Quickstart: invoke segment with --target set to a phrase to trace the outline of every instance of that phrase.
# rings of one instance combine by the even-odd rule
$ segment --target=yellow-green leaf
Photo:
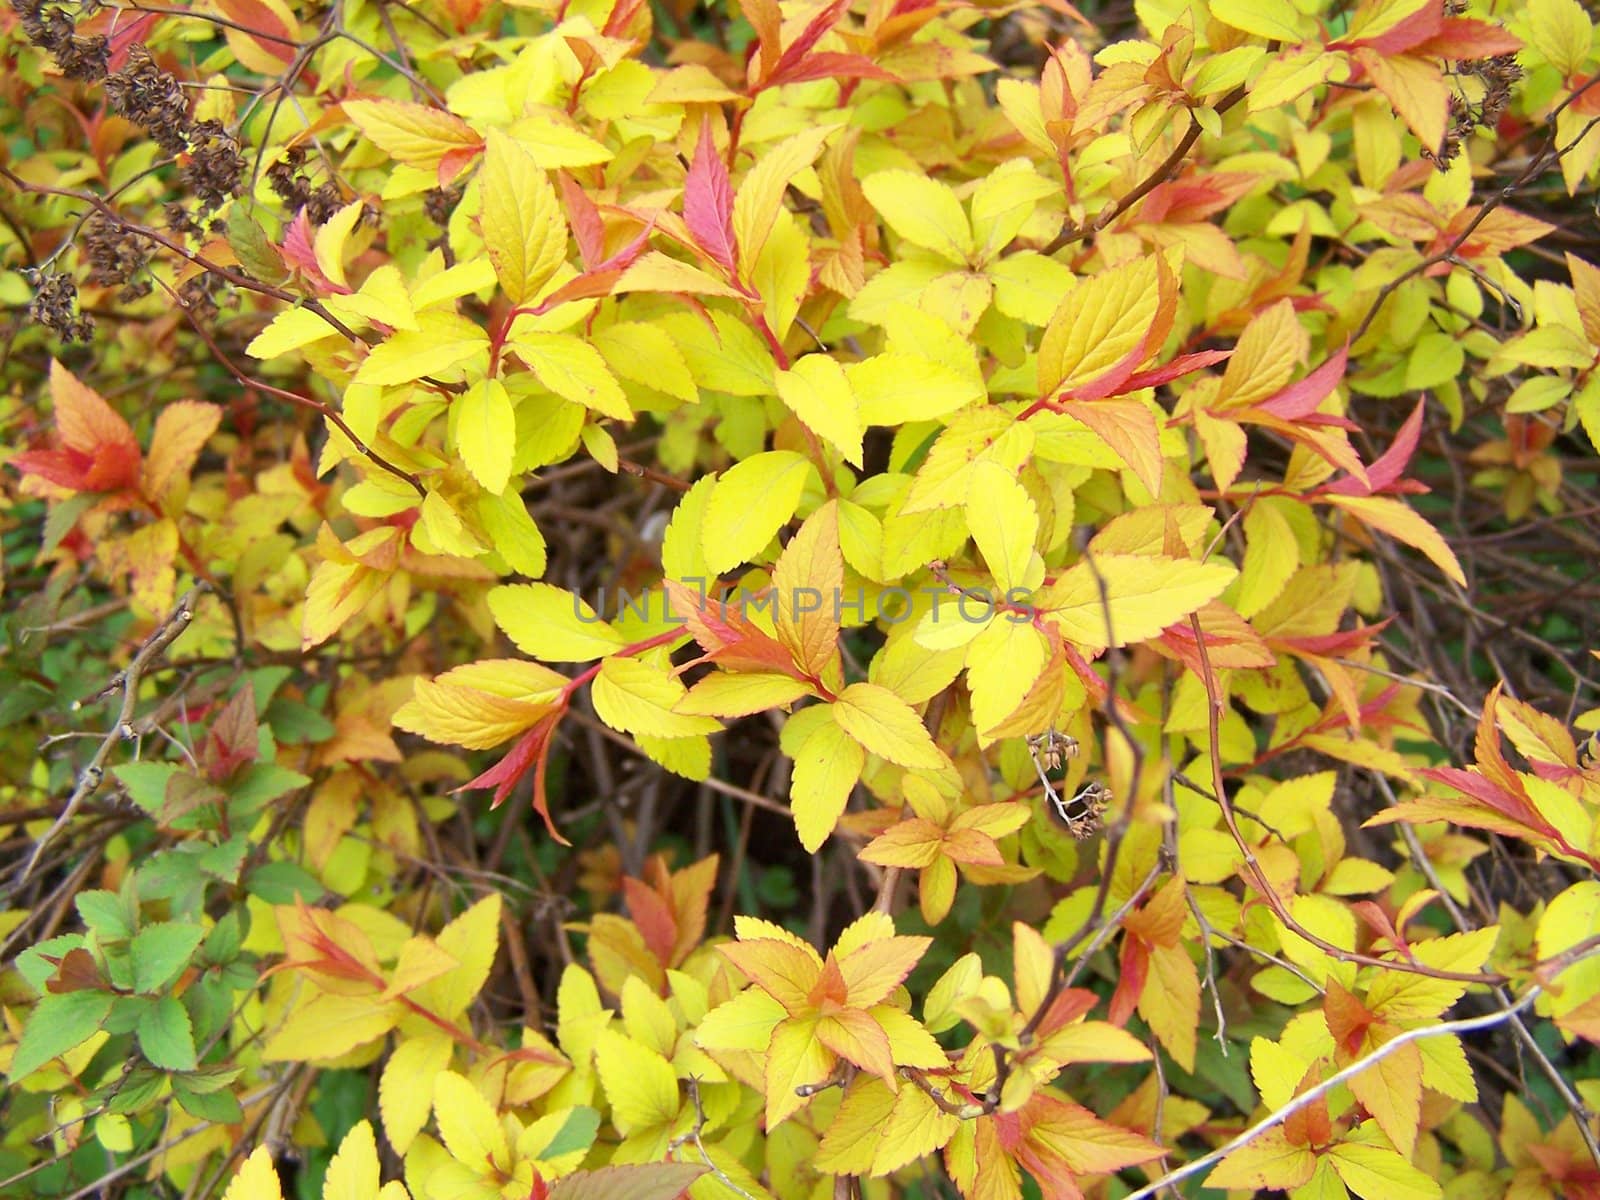
[[[569,591],[543,582],[496,587],[489,592],[488,603],[497,624],[523,652],[541,660],[555,662],[583,662],[609,655],[626,644],[625,640],[585,602]]]
[[[721,724],[711,717],[691,715],[673,710],[687,696],[683,683],[668,671],[636,658],[619,656],[606,659],[592,686],[591,694],[597,715],[612,728],[639,736],[681,738],[720,732]]]
[[[456,412],[456,442],[464,464],[485,491],[496,494],[503,491],[509,479],[516,446],[515,416],[510,397],[503,383],[498,378],[490,378],[470,387],[454,401]]]
[[[865,752],[859,742],[832,720],[820,722],[796,752],[791,784],[790,799],[799,838],[807,853],[814,853],[834,829],[865,764]]]
[[[927,729],[910,705],[887,689],[874,683],[855,683],[844,690],[831,710],[837,723],[867,750],[902,767],[939,770],[950,765],[945,753],[937,747]]]
[[[793,451],[772,451],[755,455],[736,464],[718,479],[707,506],[702,532],[702,545],[707,566],[715,575],[756,557],[795,514],[811,467],[805,457]]]
[[[844,368],[835,358],[825,354],[811,354],[799,359],[790,370],[779,370],[776,380],[776,390],[781,401],[814,433],[837,448],[846,461],[860,467],[862,460],[864,431],[855,396]]]
[[[868,200],[894,232],[910,243],[933,251],[953,264],[964,265],[973,253],[973,238],[970,225],[960,202],[950,188],[924,174],[908,170],[891,170],[874,174],[863,181],[862,188]]]
[[[341,106],[344,112],[366,137],[395,159],[411,166],[436,169],[444,157],[479,146],[480,139],[471,126],[452,114],[416,103],[391,100],[345,100]]]
[[[1069,642],[1092,649],[1120,646],[1152,638],[1220,594],[1236,575],[1236,569],[1229,563],[1208,563],[1157,556],[1109,554],[1073,566],[1037,595],[1034,604],[1046,613]]]
[[[537,294],[565,261],[567,247],[567,229],[553,188],[545,175],[523,148],[496,130],[489,131],[479,184],[482,197],[481,227],[486,248],[504,291],[513,304],[521,304]]]

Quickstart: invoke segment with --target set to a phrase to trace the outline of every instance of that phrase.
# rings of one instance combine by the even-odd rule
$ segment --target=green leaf
[[[50,1060],[79,1046],[97,1031],[111,1010],[113,999],[109,992],[81,990],[63,994],[45,996],[32,1011],[18,1043],[8,1076],[14,1082],[25,1077]]]
[[[594,1142],[599,1127],[600,1115],[597,1110],[583,1105],[572,1109],[564,1123],[547,1145],[536,1151],[532,1156],[549,1161],[565,1154],[588,1149]]]
[[[180,768],[174,763],[129,763],[114,767],[111,773],[127,790],[133,802],[150,815],[158,813],[164,805],[168,783]]]
[[[97,889],[78,893],[74,901],[79,914],[101,945],[125,941],[132,937],[135,918],[118,894],[107,890]]]
[[[270,904],[290,904],[295,902],[297,896],[308,902],[314,902],[325,894],[325,890],[317,880],[302,868],[291,862],[275,862],[265,864],[251,872],[247,878],[246,889],[250,894]]]
[[[196,1064],[196,1052],[190,1016],[180,1000],[173,996],[163,996],[150,1005],[139,1021],[137,1034],[141,1050],[152,1065],[169,1070],[192,1070]]]
[[[191,1083],[188,1077],[177,1076],[172,1078],[172,1094],[186,1112],[202,1120],[222,1124],[235,1124],[241,1122],[244,1116],[242,1108],[232,1091],[198,1091]]]
[[[310,779],[297,771],[269,762],[258,761],[246,765],[228,785],[230,816],[235,819],[252,816],[266,804],[310,783]]]
[[[195,923],[161,922],[144,927],[130,943],[129,954],[133,966],[135,990],[142,993],[155,992],[170,983],[189,962],[204,935],[202,927]]]

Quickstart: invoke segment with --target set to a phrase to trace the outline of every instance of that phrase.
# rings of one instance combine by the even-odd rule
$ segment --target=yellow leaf
[[[413,993],[412,999],[442,1016],[453,1018],[465,1012],[485,983],[497,952],[502,904],[500,894],[491,892],[445,926],[435,938],[437,947],[457,961],[460,965],[429,981]]]
[[[552,711],[567,680],[549,669],[523,660],[489,660],[456,668],[433,680],[416,679],[413,698],[398,709],[392,719],[396,726],[436,741],[477,749],[489,749],[525,731]]]
[[[219,424],[223,410],[215,405],[195,400],[179,400],[164,405],[157,417],[149,451],[141,466],[141,491],[148,498],[162,505],[179,483],[186,480],[200,452]]]
[[[682,353],[664,330],[656,325],[639,322],[620,322],[595,332],[591,340],[616,375],[691,404],[699,402],[699,392]]]
[[[380,1172],[374,1135],[370,1122],[363,1119],[350,1129],[327,1168],[321,1200],[373,1200],[379,1189]]]
[[[675,1071],[665,1058],[629,1037],[611,1030],[602,1030],[595,1044],[595,1063],[612,1110],[612,1121],[625,1137],[637,1130],[666,1126],[676,1118],[680,1106],[679,1087]]]
[[[481,141],[473,128],[452,114],[411,102],[388,100],[346,100],[342,106],[344,112],[366,137],[395,159],[408,165],[435,170],[445,156],[477,147]]]
[[[604,416],[623,421],[632,421],[633,415],[622,390],[598,351],[580,338],[568,334],[518,330],[509,340],[509,344],[525,362],[542,385],[565,400],[582,405]]]
[[[840,125],[817,125],[773,146],[765,147],[741,182],[733,204],[732,224],[739,253],[739,269],[742,277],[748,278],[766,242],[782,204],[784,193],[793,177],[813,163],[827,139]]]
[[[1444,137],[1451,88],[1439,67],[1432,61],[1404,54],[1386,55],[1364,46],[1353,53],[1366,69],[1374,85],[1390,102],[1429,153],[1437,153]]]
[[[702,545],[707,566],[716,575],[740,563],[755,559],[794,514],[812,467],[804,456],[792,451],[771,451],[750,456],[732,467],[717,480],[706,509],[702,532]]]
[[[1304,362],[1309,350],[1309,337],[1295,313],[1291,302],[1285,299],[1253,318],[1239,338],[1214,398],[1208,406],[1216,412],[1228,407],[1246,407],[1268,397],[1290,382],[1296,366]]]
[[[1381,496],[1350,496],[1332,495],[1327,498],[1331,504],[1422,552],[1453,582],[1462,587],[1467,585],[1461,565],[1448,544],[1436,528],[1403,502],[1393,497]]]
[[[786,708],[796,700],[811,693],[810,685],[791,676],[764,672],[725,672],[719,671],[705,677],[695,684],[675,707],[675,712],[729,718],[741,717],[779,707]]]
[[[425,377],[440,377],[478,356],[487,365],[488,338],[480,326],[452,312],[430,311],[418,314],[418,329],[399,331],[370,351],[355,375],[356,382],[384,386],[410,383]]]
[[[899,1088],[891,1113],[878,1130],[870,1171],[873,1176],[883,1176],[932,1155],[945,1145],[960,1123],[960,1119],[937,1108],[931,1097],[919,1087],[909,1086]]]
[[[494,1109],[475,1086],[462,1076],[452,1071],[443,1071],[435,1078],[433,1088],[433,1108],[441,1138],[452,1157],[478,1175],[491,1175],[494,1171],[508,1172],[511,1166],[510,1151],[505,1132]]]
[[[1303,40],[1299,31],[1301,19],[1300,14],[1290,0],[1211,0],[1211,15],[1226,25],[1266,39],[1296,46]]]
[[[815,1163],[816,1169],[830,1174],[860,1176],[872,1173],[875,1159],[884,1154],[885,1125],[895,1108],[896,1096],[880,1078],[859,1074],[848,1086],[844,1098],[832,1120],[827,1123]],[[918,1091],[915,1087],[900,1088],[900,1095]]]
[[[419,934],[408,939],[403,943],[389,983],[382,994],[385,999],[392,999],[413,990],[458,966],[457,960],[443,950],[429,937]]]
[[[608,655],[627,644],[625,639],[595,613],[593,609],[573,593],[544,582],[501,586],[489,591],[488,604],[497,624],[520,650],[538,659],[556,662],[585,662]]]
[[[710,1050],[733,1050],[763,1053],[767,1049],[775,1026],[787,1017],[787,1011],[779,1001],[759,987],[750,987],[713,1009],[695,1028],[694,1039],[697,1045]]]
[[[1298,540],[1280,505],[1271,499],[1259,500],[1248,508],[1242,521],[1246,544],[1237,589],[1232,598],[1232,607],[1244,618],[1254,617],[1276,598],[1300,565]]]
[[[780,556],[773,574],[776,634],[801,670],[831,686],[839,677],[838,652],[840,602],[844,585],[844,568],[838,540],[837,503],[830,501],[808,518]]]
[[[1036,595],[1034,603],[1057,627],[1066,640],[1081,647],[1096,649],[1148,640],[1218,596],[1235,576],[1235,567],[1226,563],[1203,563],[1190,560],[1140,555],[1096,555],[1091,563],[1081,561]]]
[[[403,1155],[426,1123],[432,1107],[433,1087],[436,1077],[449,1066],[454,1044],[442,1034],[426,1034],[401,1040],[383,1068],[379,1088],[379,1107],[386,1139],[396,1152]]]
[[[567,227],[548,177],[519,145],[496,130],[490,130],[479,182],[482,198],[481,228],[487,251],[505,294],[517,306],[536,296],[567,258]]]
[[[1140,258],[1089,278],[1067,293],[1045,331],[1039,348],[1038,371],[1039,394],[1046,396],[1078,387],[1106,373],[1142,347],[1152,351],[1158,347],[1148,346],[1160,305],[1161,262],[1153,256]]]
[[[1247,92],[1246,104],[1249,112],[1254,113],[1287,105],[1315,87],[1337,76],[1341,81],[1349,75],[1348,63],[1344,56],[1330,53],[1319,46],[1299,53],[1276,56],[1269,59]]]
[[[272,1149],[264,1143],[251,1152],[229,1184],[222,1200],[282,1200],[281,1184],[272,1160]]]
[[[372,995],[347,995],[320,993],[293,1008],[285,1022],[268,1039],[261,1053],[265,1061],[311,1061],[336,1058],[385,1035],[399,1020],[403,1010]]]
[[[845,373],[856,399],[862,425],[890,426],[942,416],[984,397],[983,380],[959,373],[949,365],[921,355],[889,351],[847,366]]]
[[[516,424],[511,399],[503,383],[497,378],[488,378],[470,387],[453,402],[455,421],[455,439],[463,463],[486,491],[497,494],[503,491],[510,477],[516,446]]]
[[[1376,1015],[1388,1021],[1423,1020],[1441,1017],[1465,994],[1468,984],[1449,980],[1434,979],[1422,974],[1395,970],[1380,972],[1367,990],[1364,1004]],[[1490,926],[1478,930],[1413,943],[1412,952],[1419,964],[1448,972],[1469,974],[1481,970],[1497,941],[1500,926]]]
[[[713,717],[686,714],[674,710],[687,694],[683,683],[675,676],[638,658],[618,656],[606,659],[592,685],[591,696],[597,715],[614,729],[640,736],[680,738],[720,732],[722,727]]]
[[[1195,966],[1182,943],[1175,946],[1156,946],[1150,950],[1149,972],[1138,1002],[1138,1011],[1176,1062],[1187,1071],[1194,1071],[1200,1003],[1200,985]]]
[[[1594,27],[1579,0],[1530,0],[1525,9],[1529,44],[1565,77],[1575,75],[1589,58]]]
[[[976,545],[995,582],[995,600],[1004,600],[1016,589],[1026,589],[1030,580],[1036,583],[1043,572],[1032,570],[1036,555],[1034,545],[1039,529],[1039,519],[1035,504],[1013,472],[993,462],[981,461],[973,465],[966,509],[966,520]]]
[[[679,261],[656,250],[643,255],[624,271],[612,290],[619,295],[638,292],[680,293],[739,298],[743,294],[725,282],[693,265]]]
[[[478,497],[476,505],[477,517],[494,551],[502,557],[513,571],[535,579],[544,573],[547,557],[546,542],[516,487],[509,487],[498,494],[486,493]]]
[[[910,243],[931,250],[954,265],[965,265],[973,252],[973,238],[970,225],[958,199],[950,188],[924,174],[907,170],[890,170],[869,176],[861,185],[868,200],[894,232]]]
[[[1428,1174],[1414,1166],[1398,1153],[1386,1147],[1346,1142],[1327,1151],[1335,1170],[1343,1182],[1358,1196],[1381,1196],[1385,1200],[1437,1200],[1442,1194],[1439,1184]]]
[[[864,431],[856,400],[844,368],[835,358],[825,354],[812,354],[799,359],[790,370],[779,370],[776,379],[777,396],[811,431],[837,448],[847,461],[859,467],[862,461]]]
[[[765,1060],[765,1124],[769,1131],[804,1105],[808,1100],[796,1094],[796,1087],[827,1082],[837,1059],[815,1036],[815,1018],[784,1021],[774,1029]]]
[[[348,287],[344,263],[344,251],[349,238],[365,210],[365,201],[357,200],[343,206],[315,232],[313,246],[317,267],[325,277],[341,287]]]
[[[1205,1187],[1217,1189],[1291,1190],[1309,1181],[1316,1168],[1317,1155],[1310,1147],[1292,1144],[1280,1127],[1265,1132],[1225,1157],[1205,1179]]]
[[[609,161],[613,156],[612,151],[579,129],[574,121],[564,113],[552,108],[543,108],[532,111],[509,127],[508,134],[532,159],[539,168],[547,170],[595,165]]]
[[[1405,1157],[1409,1158],[1415,1149],[1421,1120],[1422,1062],[1416,1043],[1402,1046],[1348,1081],[1351,1092],[1372,1116],[1386,1136]],[[1363,1054],[1377,1048],[1370,1036],[1363,1043]]]
[[[246,348],[247,353],[259,359],[268,360],[320,340],[338,335],[338,331],[321,315],[305,308],[289,308],[277,314]]]
[[[875,684],[862,682],[851,685],[843,691],[832,708],[832,715],[839,725],[868,751],[902,767],[938,770],[949,767],[949,760],[936,745],[921,720],[909,705],[888,689]]]
[[[966,651],[967,684],[971,694],[972,719],[981,747],[992,743],[992,732],[1017,710],[1050,660],[1050,650],[1043,635],[1027,621],[1012,614],[1001,614],[990,622],[968,645]]]
[[[863,747],[832,720],[819,723],[796,752],[791,782],[790,801],[800,841],[808,853],[814,853],[833,830],[865,763]]]

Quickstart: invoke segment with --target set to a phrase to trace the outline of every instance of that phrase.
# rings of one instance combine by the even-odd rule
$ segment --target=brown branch
[[[195,616],[195,604],[201,594],[213,588],[201,581],[184,594],[172,612],[146,639],[127,666],[114,674],[106,686],[92,698],[91,703],[120,691],[122,698],[117,717],[97,748],[88,765],[80,772],[77,784],[59,816],[40,838],[17,880],[18,887],[29,878],[46,850],[87,798],[98,789],[104,777],[106,761],[116,743],[138,736],[133,721],[141,676],[189,626]]]
[[[1383,305],[1405,283],[1435,266],[1451,262],[1476,230],[1491,213],[1514,196],[1520,189],[1557,162],[1583,140],[1600,120],[1595,118],[1566,146],[1557,146],[1556,117],[1570,105],[1600,82],[1600,74],[1596,74],[1572,92],[1550,115],[1550,132],[1544,146],[1532,156],[1524,168],[1511,182],[1492,194],[1447,246],[1423,259],[1383,285],[1350,338],[1350,345],[1354,346],[1368,330]]]
[[[1184,160],[1203,132],[1201,125],[1191,114],[1191,123],[1184,135],[1162,163],[1133,189],[1118,200],[1092,221],[1080,227],[1068,223],[1054,239],[1041,252],[1049,256],[1102,230],[1134,206],[1158,186],[1176,175]],[[1241,84],[1223,97],[1213,109],[1220,117],[1245,96],[1245,88]]]
[[[356,435],[338,412],[329,405],[314,398],[276,387],[247,374],[230,359],[193,313],[186,310],[191,326],[207,345],[220,363],[242,384],[288,401],[316,412],[333,425],[371,462],[409,484],[422,497],[427,497],[426,489],[418,477],[385,458]]]

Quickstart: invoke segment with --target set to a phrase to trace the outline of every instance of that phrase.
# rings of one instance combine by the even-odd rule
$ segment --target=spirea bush
[[[1253,1195],[1392,1200],[1600,1196],[1600,775],[1590,663],[1600,404],[1600,49],[1579,0],[1140,0],[1133,4],[758,0],[219,0],[196,6],[13,0],[0,17],[0,463],[5,652],[1,661],[0,1194],[241,1200],[906,1200]]]

